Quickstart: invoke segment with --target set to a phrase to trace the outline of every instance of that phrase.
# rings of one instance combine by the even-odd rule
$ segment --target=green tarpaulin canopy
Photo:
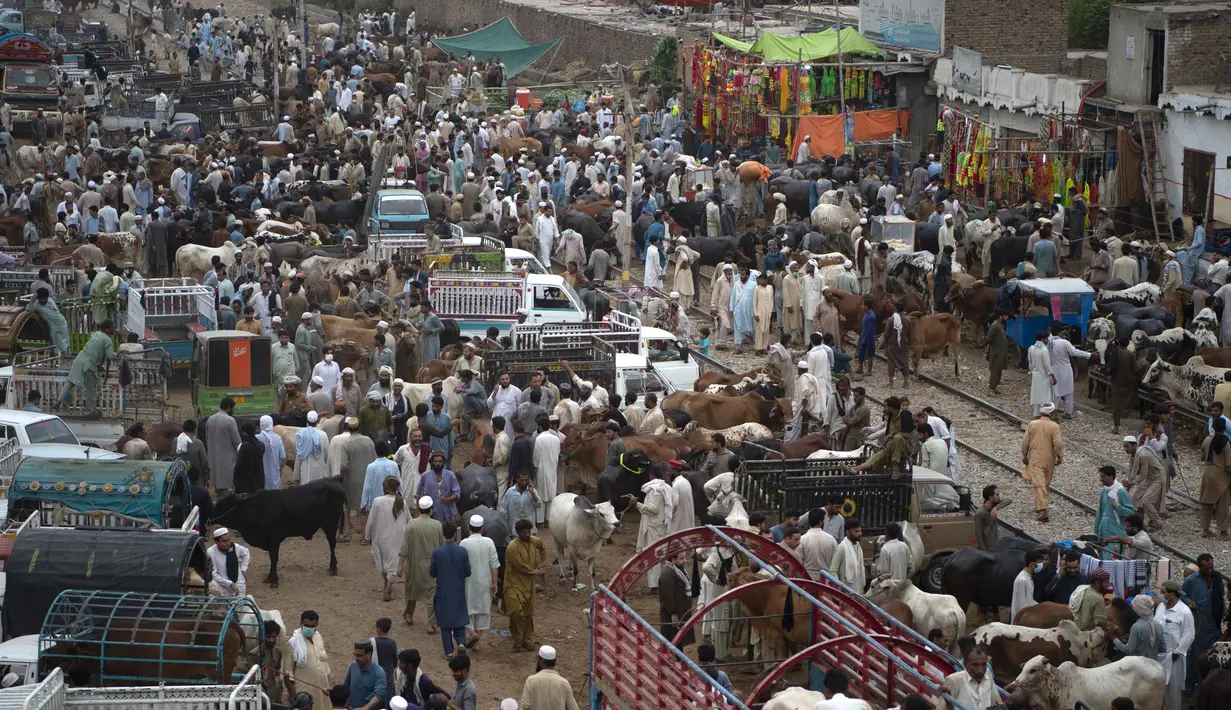
[[[431,42],[445,52],[450,52],[459,57],[472,55],[479,60],[497,58],[505,64],[506,77],[515,76],[534,63],[558,43],[559,39],[537,44],[532,43],[520,34],[509,18],[505,17],[494,23],[476,31],[458,36],[446,38],[435,39]]]
[[[770,62],[812,61],[834,57],[838,54],[838,34],[831,28],[818,33],[795,36],[783,36],[765,32],[761,33],[755,43],[748,43],[714,32],[715,38],[724,45],[742,52],[760,55]],[[844,55],[851,54],[874,57],[882,56],[883,52],[852,27],[844,27],[841,31],[841,50]]]

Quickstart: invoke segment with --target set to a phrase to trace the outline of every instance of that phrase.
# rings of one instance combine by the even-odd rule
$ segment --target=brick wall
[[[1052,73],[1058,71],[1067,51],[1069,0],[1041,0],[1025,3],[1015,0],[945,0],[944,56],[951,57],[954,44],[983,54],[985,65],[1004,64],[1038,73]]]
[[[446,29],[451,33],[460,31],[463,26],[473,30],[491,23],[507,15],[524,37],[536,43],[562,38],[552,71],[564,68],[570,62],[583,61],[592,67],[617,61],[626,65],[639,60],[652,58],[662,36],[618,29],[601,25],[579,18],[498,0],[466,0],[462,2],[433,1],[409,3],[416,8],[416,17],[419,22]],[[545,58],[535,67],[541,70],[547,65]]]
[[[1230,80],[1228,65],[1231,60],[1227,47],[1227,38],[1231,28],[1231,11],[1212,11],[1207,13],[1172,15],[1168,18],[1165,79],[1168,90],[1181,86],[1223,84]]]

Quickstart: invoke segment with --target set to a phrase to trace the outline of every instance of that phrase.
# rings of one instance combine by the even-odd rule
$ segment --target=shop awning
[[[715,32],[714,36],[723,45],[742,52],[756,54],[771,62],[812,61],[838,56],[838,33],[833,28],[817,33],[794,36],[783,36],[762,31],[755,43],[746,43]],[[852,27],[844,27],[841,31],[841,50],[843,55],[856,55],[872,57],[879,57],[884,54],[879,48]]]
[[[530,66],[558,44],[559,39],[537,44],[532,43],[521,34],[509,19],[505,17],[494,23],[476,31],[458,36],[432,39],[432,43],[443,51],[452,53],[458,57],[472,55],[479,60],[497,58],[505,64],[506,77],[515,76]]]

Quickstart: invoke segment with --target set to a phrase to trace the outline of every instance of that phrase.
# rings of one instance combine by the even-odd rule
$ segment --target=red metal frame
[[[674,554],[682,551],[712,547],[726,542],[707,527],[699,527],[686,530],[669,535],[637,554],[622,566],[607,586],[618,597],[623,598],[634,583],[650,569],[664,561]],[[721,526],[721,531],[755,553],[760,561],[769,563],[778,568],[788,577],[807,579],[808,574],[801,562],[780,546],[746,530]]]
[[[748,710],[737,698],[733,703],[709,676],[703,672],[609,590],[602,588],[593,596],[591,650],[591,684],[604,695],[600,703],[592,695],[591,707],[601,710],[676,710],[688,708]]]
[[[762,693],[767,695],[775,683],[798,664],[810,661],[826,668],[834,668],[845,671],[850,682],[851,696],[861,698],[876,706],[891,707],[912,693],[928,698],[934,697],[935,691],[891,661],[883,652],[856,635],[847,634],[822,641],[796,654],[778,665],[757,684],[748,697],[749,704]],[[956,670],[952,660],[909,639],[879,634],[870,634],[871,638],[892,652],[894,656],[936,685],[942,684],[946,675]]]

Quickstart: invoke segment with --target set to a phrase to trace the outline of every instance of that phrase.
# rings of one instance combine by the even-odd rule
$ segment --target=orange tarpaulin
[[[797,155],[799,145],[806,136],[811,136],[810,151],[812,157],[818,159],[828,156],[840,156],[845,152],[844,129],[844,117],[837,115],[802,116],[795,138],[796,142],[792,147],[791,156]],[[892,137],[896,129],[900,127],[905,134],[909,117],[909,110],[886,109],[854,113],[854,138],[856,142],[865,141],[887,140]]]

